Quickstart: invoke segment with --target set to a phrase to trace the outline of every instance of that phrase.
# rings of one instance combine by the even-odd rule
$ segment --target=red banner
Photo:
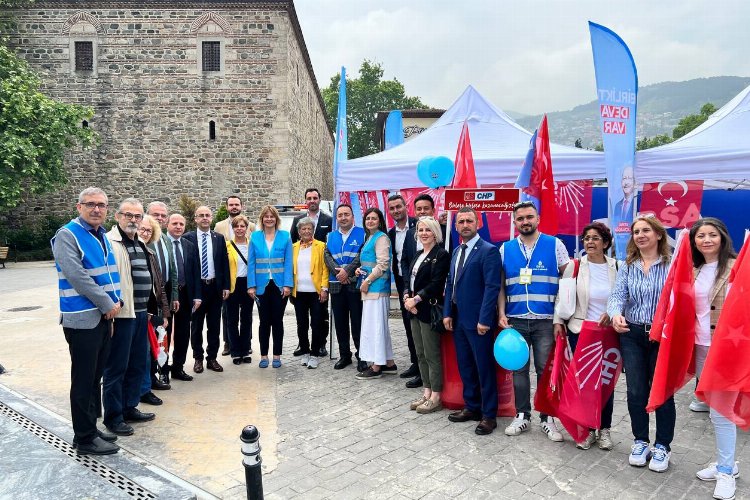
[[[541,413],[553,416],[558,416],[559,412],[559,407],[562,389],[562,384],[569,369],[571,356],[567,341],[564,337],[556,337],[555,344],[555,348],[550,354],[546,362],[545,368],[541,378],[538,382],[537,389],[534,399],[534,408]]]
[[[435,203],[435,208],[434,215],[436,219],[443,211],[445,196],[445,192],[444,188],[435,189],[426,187],[416,188],[402,189],[399,191],[406,201],[409,216],[413,217],[415,216],[414,207],[414,201],[416,197],[422,194],[426,194],[430,195]]]
[[[573,358],[564,381],[558,411],[558,418],[577,443],[585,439],[589,429],[596,429],[600,427],[602,409],[613,392],[622,368],[622,359],[618,334],[610,327],[600,327],[593,321],[584,321]]]
[[[586,225],[590,224],[593,199],[593,181],[589,180],[583,180],[579,181],[568,181],[556,183],[556,198],[558,209],[558,234],[578,236]]]
[[[673,228],[690,228],[695,221],[701,217],[700,213],[703,193],[703,181],[698,179],[693,181],[680,181],[644,184],[640,213],[653,213],[665,226]]]

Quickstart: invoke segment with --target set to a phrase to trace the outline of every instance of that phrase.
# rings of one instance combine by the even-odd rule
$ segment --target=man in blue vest
[[[446,286],[443,312],[445,328],[453,331],[457,363],[463,386],[464,408],[447,416],[450,422],[480,421],[474,432],[479,435],[490,435],[498,425],[496,419],[498,403],[496,368],[493,352],[494,337],[492,331],[497,319],[497,301],[501,286],[500,275],[500,259],[496,247],[482,239],[478,234],[478,215],[472,208],[462,207],[457,213],[455,226],[462,243],[454,250]]]
[[[364,228],[354,225],[353,211],[350,205],[341,203],[336,210],[337,230],[328,234],[324,259],[329,272],[329,293],[339,349],[339,358],[333,369],[340,370],[353,363],[349,340],[350,332],[355,345],[358,371],[362,373],[367,367],[366,363],[359,359],[359,348],[362,308],[361,294],[356,287],[355,271],[359,266],[359,252],[365,240]]]
[[[120,448],[112,443],[117,439],[115,435],[98,430],[96,426],[97,415],[101,412],[100,383],[105,362],[109,354],[109,346],[112,330],[112,321],[121,309],[119,274],[112,249],[101,224],[105,221],[108,208],[107,194],[99,188],[89,187],[81,192],[76,207],[80,215],[58,230],[51,242],[59,279],[61,322],[71,357],[71,382],[70,399],[74,438],[73,443],[79,454],[102,455],[116,453]]]
[[[539,233],[538,228],[540,219],[537,208],[532,202],[522,202],[515,205],[513,213],[515,227],[520,235],[503,244],[500,249],[504,282],[505,286],[498,299],[499,323],[501,328],[514,328],[523,335],[533,353],[537,380],[541,379],[547,359],[554,345],[553,313],[559,278],[570,259],[563,243],[556,237]],[[517,415],[505,430],[505,435],[516,436],[529,429],[531,415],[529,361],[525,366],[513,373],[514,392]],[[552,417],[541,414],[541,428],[550,440],[558,442],[564,440]]]

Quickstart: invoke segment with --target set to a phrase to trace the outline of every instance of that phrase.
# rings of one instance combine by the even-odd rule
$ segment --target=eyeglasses
[[[143,227],[142,226],[139,230],[139,232],[144,233],[153,233],[153,230],[149,228]]]
[[[138,221],[143,219],[143,214],[135,214],[128,212],[119,212],[121,216],[122,214],[126,219],[131,220]]]
[[[582,239],[585,242],[590,242],[588,241],[595,242],[602,241],[602,238],[597,236],[587,236]]]
[[[84,203],[80,203],[80,205],[85,207],[89,210],[92,210],[96,208],[100,210],[104,210],[108,208],[108,204],[104,203],[86,202]]]

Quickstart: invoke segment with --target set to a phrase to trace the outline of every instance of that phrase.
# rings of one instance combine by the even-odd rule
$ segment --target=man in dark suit
[[[205,319],[207,326],[207,347],[205,351],[206,367],[211,370],[218,372],[224,371],[217,359],[220,343],[220,332],[222,304],[229,296],[230,282],[228,256],[225,238],[209,228],[213,217],[211,209],[206,206],[199,206],[195,212],[195,220],[198,230],[186,234],[185,238],[196,245],[201,286],[202,302],[193,315],[191,326],[191,343],[193,351],[195,373],[202,373],[204,369],[203,328]]]
[[[296,243],[300,239],[297,227],[297,223],[304,217],[309,217],[315,224],[313,238],[326,244],[328,233],[332,232],[332,217],[319,209],[321,198],[318,188],[308,188],[305,192],[305,201],[308,208],[307,213],[298,216],[294,218],[290,234],[293,243]]]
[[[190,340],[190,327],[192,312],[199,307],[202,301],[202,295],[198,255],[195,245],[183,237],[185,226],[185,218],[179,214],[172,214],[167,221],[168,238],[173,247],[174,253],[174,264],[177,270],[178,303],[173,315],[174,327],[174,344],[172,356],[171,375],[174,380],[191,381],[193,377],[184,372],[184,365]]]
[[[422,387],[422,381],[419,371],[418,360],[413,340],[410,319],[404,305],[405,277],[408,273],[409,266],[417,251],[413,231],[410,239],[406,234],[415,227],[417,219],[408,216],[406,204],[402,195],[396,194],[388,197],[388,210],[391,217],[395,222],[394,226],[388,231],[393,255],[392,262],[392,270],[398,294],[402,318],[405,329],[411,364],[407,370],[400,374],[400,378],[412,378],[405,385],[410,388]]]
[[[294,218],[290,234],[293,243],[296,243],[300,239],[297,227],[298,222],[303,218],[308,217],[312,220],[315,225],[313,238],[326,244],[328,235],[332,230],[332,217],[319,209],[321,198],[320,191],[316,188],[308,188],[305,192],[305,201],[308,208],[307,213],[298,216]],[[330,326],[328,306],[323,308],[323,327],[326,337],[323,342],[323,346],[318,353],[311,353],[319,357],[323,357],[329,354],[325,346]],[[303,354],[302,350],[298,348],[294,353],[295,357]]]
[[[496,417],[498,404],[495,361],[493,355],[493,342],[492,327],[497,324],[497,301],[501,286],[500,276],[501,262],[498,250],[495,246],[481,239],[478,234],[478,217],[476,212],[467,206],[458,211],[456,218],[456,228],[461,238],[461,244],[453,252],[450,270],[446,284],[444,308],[444,326],[453,332],[458,366],[463,385],[464,408],[448,415],[451,422],[480,421],[475,430],[476,434],[483,435],[490,434],[497,426]]]

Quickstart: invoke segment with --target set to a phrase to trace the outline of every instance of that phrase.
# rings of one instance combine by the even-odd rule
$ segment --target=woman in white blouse
[[[234,364],[251,363],[252,314],[254,302],[247,292],[247,273],[248,243],[247,232],[250,222],[243,214],[233,217],[231,224],[234,236],[226,242],[227,248],[230,272],[230,295],[226,302],[227,325],[230,342],[230,352]]]
[[[694,285],[696,304],[696,323],[695,346],[696,379],[700,377],[712,340],[712,336],[722,310],[727,291],[727,281],[736,257],[726,225],[718,219],[711,217],[696,220],[690,231],[690,241],[694,267]],[[710,417],[715,429],[717,460],[698,472],[697,477],[704,481],[716,481],[713,498],[728,500],[735,497],[735,478],[740,474],[735,461],[736,425],[730,420],[711,408]],[[693,410],[695,401],[691,406]]]
[[[576,308],[574,314],[566,323],[556,315],[553,321],[556,335],[565,335],[566,326],[571,351],[575,352],[579,334],[585,321],[595,322],[600,326],[607,326],[612,323],[607,311],[607,301],[614,286],[617,274],[617,264],[614,258],[606,257],[605,253],[612,245],[612,235],[608,227],[600,222],[593,222],[584,228],[581,236],[586,254],[580,259],[576,283]],[[590,430],[586,439],[575,446],[581,449],[588,449],[598,440],[600,450],[611,450],[613,446],[610,433],[613,409],[613,394],[602,409],[600,426],[598,436],[596,430]],[[572,277],[576,267],[574,263],[567,266],[563,274],[563,278]]]

